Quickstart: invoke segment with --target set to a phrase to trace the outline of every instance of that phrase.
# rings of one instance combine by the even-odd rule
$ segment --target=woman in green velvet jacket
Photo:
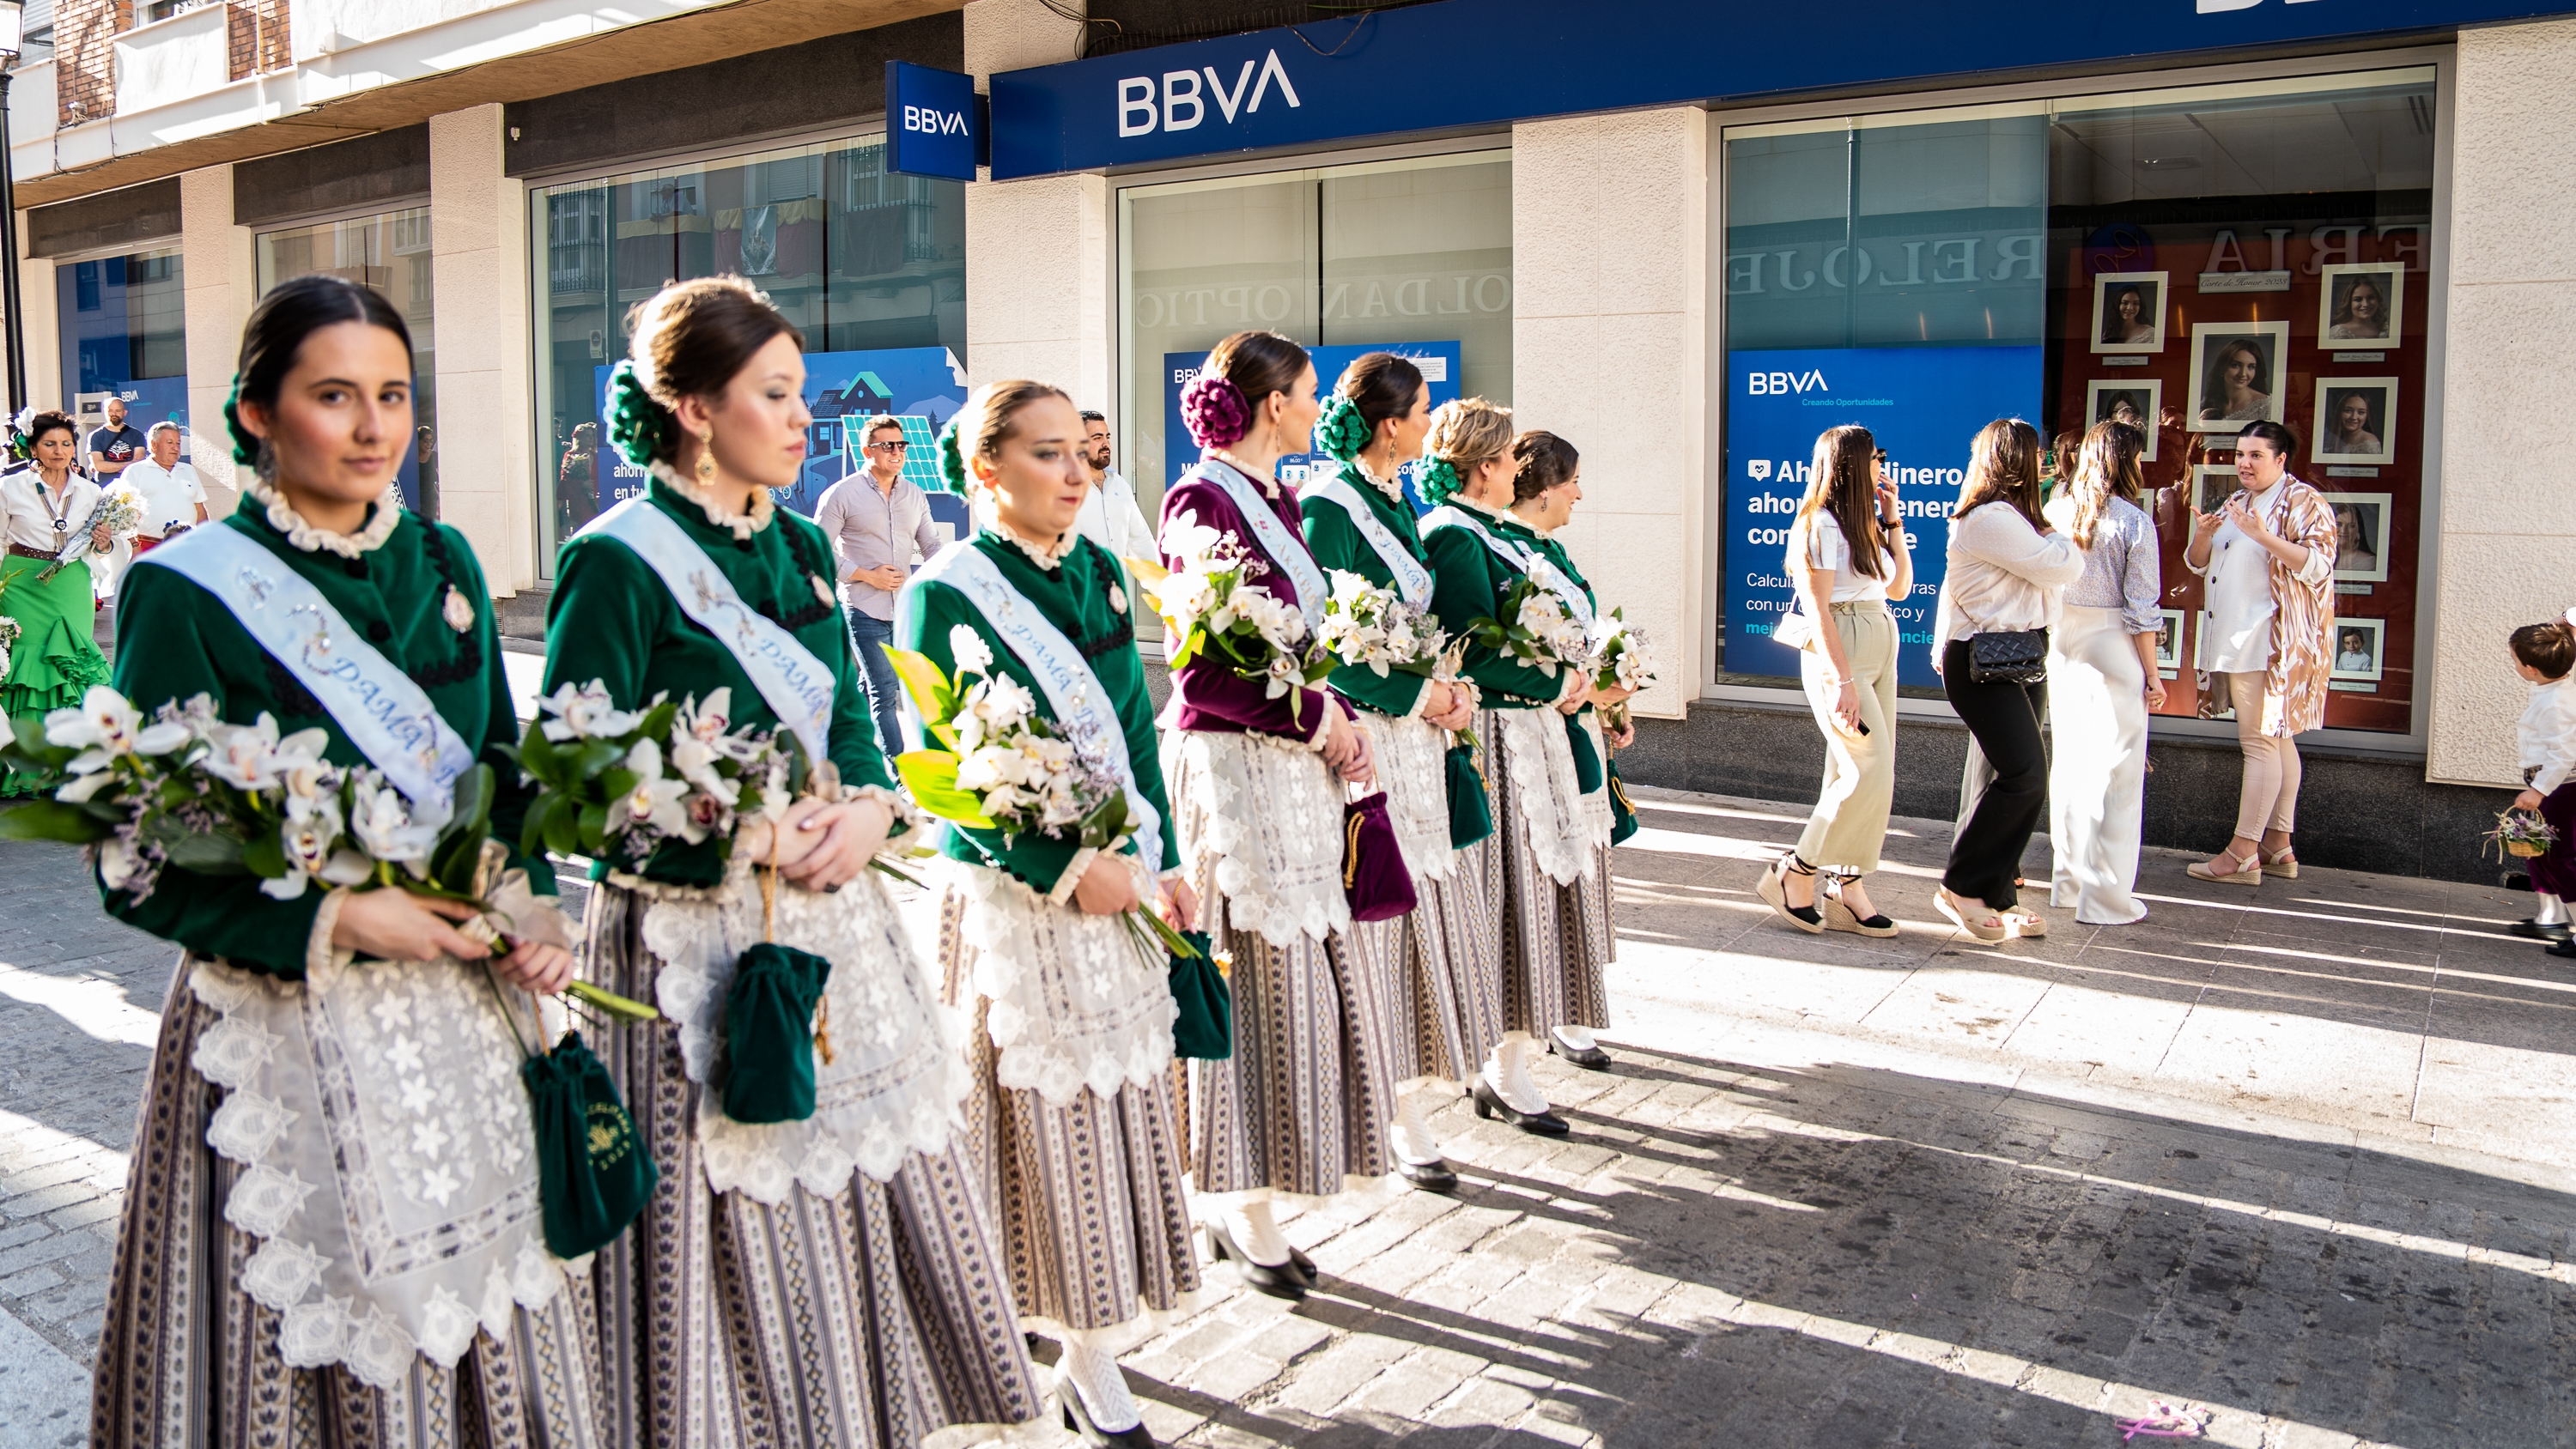
[[[530,1113],[519,1077],[526,998],[502,1006],[500,983],[542,994],[561,989],[572,967],[549,903],[522,911],[518,945],[496,946],[468,926],[473,910],[392,888],[357,891],[313,881],[283,900],[252,875],[212,875],[113,857],[101,891],[112,915],[183,947],[147,1084],[97,1365],[91,1443],[108,1446],[370,1443],[594,1442],[599,1432],[588,1302],[541,1246]],[[516,733],[486,582],[462,534],[404,511],[392,480],[413,434],[411,345],[402,317],[374,293],[332,276],[305,276],[270,291],[247,322],[231,419],[244,491],[238,511],[139,560],[122,589],[113,687],[146,715],[201,697],[222,723],[267,731],[270,771],[319,742],[321,758],[342,768],[372,764],[332,711],[350,708],[315,659],[335,655],[393,696],[409,692],[459,741],[454,763],[490,763],[500,778],[492,835],[513,843],[527,798],[505,749]],[[316,638],[281,657],[246,626],[278,590],[309,590]],[[554,893],[544,862],[511,855],[543,898]]]
[[[670,838],[639,860],[614,848],[593,868],[584,972],[612,992],[659,1005],[663,1019],[617,1030],[597,1046],[661,1172],[660,1189],[628,1235],[596,1257],[603,1351],[615,1374],[613,1443],[752,1441],[904,1449],[946,1426],[1022,1424],[1040,1410],[1018,1323],[1002,1293],[1000,1245],[956,1129],[971,1085],[957,1030],[869,861],[913,812],[893,786],[831,585],[833,556],[821,531],[770,498],[796,481],[808,445],[802,336],[745,281],[723,276],[672,285],[636,308],[630,356],[613,377],[611,441],[651,475],[645,494],[603,514],[561,549],[549,619],[546,689],[565,711],[636,712],[665,697],[721,732],[750,727],[798,744],[815,763],[806,793],[773,825],[752,818],[729,837]],[[727,1112],[739,1074],[781,1071],[780,1060],[733,1060],[728,1049],[737,961],[767,940],[828,961],[812,1029],[810,1117],[738,1122]]]

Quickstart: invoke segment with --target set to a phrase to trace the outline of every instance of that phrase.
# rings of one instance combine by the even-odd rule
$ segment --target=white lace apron
[[[221,1018],[203,1032],[191,1062],[199,1074],[229,1091],[206,1135],[213,1150],[245,1169],[222,1207],[227,1221],[261,1242],[243,1270],[243,1289],[280,1315],[283,1360],[299,1369],[341,1365],[368,1386],[389,1389],[407,1373],[415,1352],[451,1370],[480,1328],[501,1339],[510,1331],[513,1307],[539,1308],[564,1286],[564,1266],[544,1249],[532,1116],[518,1067],[525,1057],[481,967],[448,959],[323,968],[299,984],[200,959],[190,969],[189,989]],[[518,998],[518,1029],[533,1041],[538,1028]]]
[[[1355,723],[1370,736],[1379,784],[1387,796],[1389,817],[1407,865],[1417,879],[1446,880],[1454,872],[1456,851],[1451,847],[1448,803],[1446,793],[1449,732],[1418,718],[1400,718],[1362,710]]]
[[[1616,814],[1608,786],[1608,769],[1611,756],[1595,710],[1582,712],[1576,718],[1589,737],[1596,759],[1601,762],[1603,786],[1581,797],[1582,819],[1590,845],[1607,846],[1615,826]]]
[[[723,1055],[725,1002],[739,954],[763,940],[763,906],[749,861],[736,859],[721,889],[671,892],[621,877],[615,882],[649,897],[642,929],[644,944],[656,959],[655,1003],[679,1028],[685,1074],[703,1088],[695,1126],[711,1191],[737,1190],[763,1204],[779,1205],[798,1182],[820,1197],[846,1189],[853,1167],[879,1182],[892,1178],[910,1152],[941,1153],[963,1124],[963,1104],[973,1086],[960,1017],[939,1000],[885,892],[865,874],[834,893],[810,892],[781,883],[775,894],[775,940],[831,962],[825,993],[834,1061],[816,1055],[816,1110],[808,1120],[770,1124],[742,1124],[723,1115],[717,1068]]]
[[[1163,735],[1163,767],[1175,796],[1175,812],[1182,820],[1179,842],[1183,867],[1193,879],[1205,879],[1200,866],[1211,857],[1225,924],[1257,934],[1285,949],[1302,934],[1320,941],[1350,925],[1350,911],[1342,880],[1344,789],[1316,753],[1301,743],[1265,735],[1171,730]]]
[[[1500,749],[1535,859],[1542,870],[1560,885],[1572,885],[1586,870],[1594,837],[1587,798],[1582,795],[1564,719],[1551,709],[1491,711],[1500,739]],[[1604,808],[1597,843],[1608,843],[1609,818]],[[1606,808],[1607,790],[1596,792]]]
[[[976,951],[972,988],[989,1001],[986,1027],[998,1052],[995,1077],[1003,1088],[1035,1090],[1051,1106],[1063,1107],[1085,1088],[1112,1100],[1123,1085],[1149,1086],[1169,1068],[1177,1013],[1163,959],[1146,960],[1120,916],[1086,914],[1071,906],[1052,904],[1004,871],[952,861],[941,868],[969,897],[962,925],[964,941]],[[1140,875],[1139,894],[1151,898],[1151,880]]]

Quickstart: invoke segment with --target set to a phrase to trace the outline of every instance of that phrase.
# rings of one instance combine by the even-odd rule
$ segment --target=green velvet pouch
[[[1470,737],[1452,744],[1446,752],[1446,785],[1450,839],[1453,849],[1465,849],[1493,834],[1494,827],[1486,781],[1476,761],[1480,746]]]
[[[762,1124],[803,1120],[812,1116],[816,1103],[815,1010],[831,971],[830,961],[812,953],[768,942],[752,946],[740,956],[726,1001],[725,1024],[728,1063],[723,1092],[724,1112],[736,1122]]]
[[[1639,827],[1637,816],[1626,794],[1614,760],[1606,764],[1607,782],[1613,813],[1612,845],[1617,845],[1635,834]]]
[[[576,1032],[567,1034],[551,1053],[527,1058],[520,1071],[530,1096],[539,1171],[541,1216],[546,1247],[558,1258],[571,1259],[594,1251],[616,1239],[648,1203],[659,1174],[604,1067]]]
[[[1574,715],[1563,716],[1576,770],[1579,792],[1587,795],[1602,789],[1605,778],[1600,754],[1593,745],[1590,732],[1583,727],[1581,711]]]
[[[1185,932],[1182,936],[1199,951],[1196,957],[1169,957],[1169,984],[1179,1011],[1174,1026],[1174,1055],[1183,1058],[1222,1060],[1232,1056],[1231,994],[1229,986],[1213,957],[1210,937],[1205,933]]]

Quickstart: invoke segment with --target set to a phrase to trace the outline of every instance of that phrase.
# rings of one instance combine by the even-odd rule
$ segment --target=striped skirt
[[[281,1354],[280,1313],[258,1303],[243,1287],[246,1265],[260,1242],[227,1220],[222,1210],[244,1168],[214,1153],[206,1134],[225,1093],[192,1066],[199,1042],[222,1017],[187,986],[191,961],[183,957],[167,998],[135,1134],[127,1193],[94,1378],[90,1443],[100,1449],[193,1449],[256,1445],[266,1449],[444,1449],[448,1446],[520,1444],[569,1449],[624,1445],[606,1422],[590,1290],[578,1275],[540,1309],[516,1308],[505,1339],[480,1330],[452,1371],[414,1354],[405,1377],[384,1388],[367,1386],[342,1367],[291,1368]]]
[[[1476,728],[1489,746],[1485,778],[1496,832],[1460,855],[1461,874],[1474,874],[1501,920],[1503,1012],[1507,1029],[1542,1037],[1554,1026],[1608,1027],[1606,967],[1615,957],[1609,846],[1592,846],[1585,870],[1569,885],[1560,885],[1543,869],[1529,843],[1532,828],[1506,755],[1509,748],[1495,710],[1480,711]]]
[[[667,1019],[603,1033],[594,1043],[662,1174],[651,1204],[624,1236],[598,1254],[594,1270],[611,1432],[616,1445],[676,1449],[730,1443],[909,1449],[946,1427],[1021,1424],[1040,1413],[1040,1396],[1005,1287],[1000,1243],[962,1144],[936,1155],[914,1153],[886,1183],[855,1172],[847,1188],[826,1198],[796,1186],[781,1206],[766,1206],[738,1192],[710,1193],[694,1127],[701,1088],[686,1076],[677,1030]],[[641,941],[645,901],[630,891],[602,884],[590,896],[585,974],[612,992],[653,1001],[657,963]]]

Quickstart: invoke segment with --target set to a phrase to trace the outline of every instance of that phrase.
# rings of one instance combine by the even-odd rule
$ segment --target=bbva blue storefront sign
[[[2008,73],[2417,34],[2570,12],[2568,0],[2150,0],[2135,6],[2069,6],[2061,0],[1990,0],[1968,7],[1917,4],[1915,0],[1818,0],[1811,4],[1713,7],[1704,0],[1629,0],[1617,5],[1567,6],[1559,0],[1447,0],[1443,2],[996,74],[991,79],[993,178],[1005,179],[1402,133],[1455,131],[1560,115],[1710,101],[1736,102],[1857,86],[1978,81]]]
[[[988,135],[984,97],[976,92],[972,76],[899,61],[886,63],[888,157],[885,170],[892,173],[967,181],[977,180],[977,168],[984,160]]]

